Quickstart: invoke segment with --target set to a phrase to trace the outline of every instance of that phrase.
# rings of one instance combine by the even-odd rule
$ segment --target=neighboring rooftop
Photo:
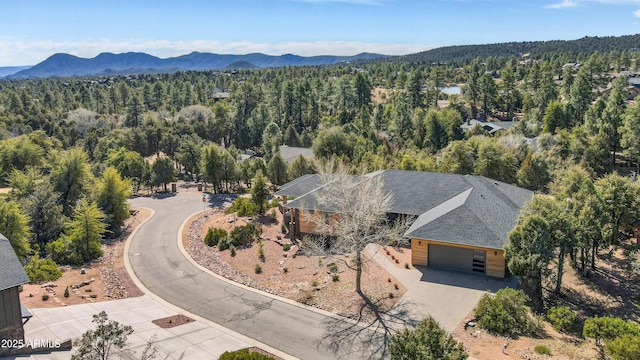
[[[301,155],[305,158],[309,160],[314,158],[313,152],[311,148],[297,147],[290,147],[285,145],[281,145],[279,149],[280,154],[287,163],[290,164],[294,162],[297,157]]]
[[[503,130],[509,130],[513,126],[519,123],[518,121],[505,121],[485,122],[471,119],[460,126],[464,133],[465,132],[471,129],[477,125],[482,127],[486,131],[490,134],[493,134],[498,131]]]
[[[0,233],[0,291],[30,282],[9,240]]]

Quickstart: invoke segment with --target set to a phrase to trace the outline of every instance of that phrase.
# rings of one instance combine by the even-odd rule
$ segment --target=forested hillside
[[[289,166],[277,151],[281,145],[311,147],[319,164],[334,157],[348,164],[354,173],[389,168],[481,175],[554,196],[553,205],[534,203],[546,211],[533,223],[563,228],[553,234],[572,234],[571,239],[559,238],[541,248],[554,250],[546,259],[571,254],[574,266],[583,270],[616,239],[617,231],[638,217],[638,184],[628,175],[640,165],[640,105],[632,100],[638,92],[627,81],[639,68],[637,52],[625,50],[574,55],[572,51],[560,48],[541,57],[502,56],[475,58],[454,65],[390,61],[367,63],[224,71],[195,71],[150,75],[57,78],[0,81],[0,182],[10,190],[0,205],[0,232],[12,240],[21,258],[38,262],[36,255],[60,263],[82,263],[99,255],[100,237],[118,233],[128,213],[125,202],[130,193],[160,191],[177,178],[206,181],[216,192],[236,191],[248,185],[260,171],[276,186],[317,169],[317,165],[300,157]],[[509,129],[491,136],[479,125],[463,133],[461,127],[468,119],[515,121]],[[512,247],[507,259],[528,259],[525,253],[536,249]],[[440,90],[451,83],[462,86],[462,95],[447,95]],[[238,156],[251,148],[256,157],[240,162]],[[515,264],[512,273],[526,277],[527,272],[520,273]]]
[[[580,39],[567,41],[563,40],[547,41],[516,42],[478,45],[447,46],[401,57],[397,60],[415,62],[447,62],[454,63],[466,61],[476,58],[520,56],[527,53],[534,57],[563,53],[569,54],[575,57],[581,54],[589,54],[595,52],[603,52],[636,50],[640,48],[640,34],[616,37],[585,37]]]

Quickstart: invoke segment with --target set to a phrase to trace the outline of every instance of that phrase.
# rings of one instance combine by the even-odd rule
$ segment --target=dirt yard
[[[274,209],[269,209],[266,214],[276,211],[278,221],[272,222],[270,216],[263,216],[253,219],[261,224],[265,257],[262,261],[258,255],[258,245],[254,242],[250,247],[236,250],[236,255],[232,257],[229,250],[219,252],[216,247],[207,247],[203,240],[209,227],[221,228],[229,231],[235,227],[246,224],[251,219],[237,217],[233,214],[224,214],[221,210],[209,211],[204,218],[201,214],[190,219],[183,233],[183,240],[185,247],[194,260],[216,273],[243,284],[347,317],[354,317],[359,313],[362,302],[355,290],[355,271],[346,267],[350,262],[350,256],[326,257],[299,255],[297,246],[292,246],[289,251],[284,251],[283,245],[292,243],[280,232],[282,216]],[[383,309],[388,311],[407,291],[399,282],[373,261],[367,263],[362,283],[365,293]],[[256,266],[260,266],[261,272],[256,274]]]
[[[56,281],[44,284],[25,284],[20,295],[21,303],[27,308],[43,308],[63,306],[140,296],[143,294],[135,285],[124,268],[124,246],[127,238],[135,228],[151,215],[151,211],[144,209],[138,209],[137,213],[125,222],[125,229],[122,235],[116,239],[106,241],[102,246],[103,256],[93,262],[82,267],[72,267],[68,266],[60,267],[64,274]],[[64,293],[67,286],[69,290],[69,296],[64,298]],[[86,270],[85,274],[81,274],[82,269]],[[47,300],[43,300],[43,296],[48,296]]]
[[[547,307],[556,305],[569,307],[578,313],[582,320],[595,316],[613,316],[634,321],[639,321],[640,284],[638,276],[631,272],[627,255],[635,248],[636,240],[632,238],[603,252],[596,263],[596,270],[591,272],[588,277],[581,276],[571,265],[568,259],[565,265],[566,272],[563,277],[563,286],[560,296],[553,295],[550,291],[554,285],[550,283],[545,284],[545,294]],[[551,359],[584,360],[599,358],[600,354],[593,341],[576,336],[558,333],[548,323],[545,329],[547,336],[542,339],[524,337],[514,340],[493,336],[478,328],[465,328],[461,323],[452,334],[463,342],[470,355],[479,359]],[[533,350],[536,345],[546,345],[551,351],[553,356],[537,355]],[[473,318],[473,313],[469,313],[468,318]],[[503,349],[506,344],[506,349],[504,354]],[[551,270],[555,272],[555,265]]]

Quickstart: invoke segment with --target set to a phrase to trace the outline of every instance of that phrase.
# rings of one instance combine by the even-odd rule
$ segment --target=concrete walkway
[[[107,312],[109,319],[132,327],[135,332],[128,337],[129,346],[122,358],[138,359],[149,339],[155,336],[158,350],[158,358],[163,359],[168,355],[168,359],[177,359],[184,353],[184,360],[215,359],[226,351],[232,351],[251,346],[244,337],[240,337],[224,328],[212,323],[198,320],[171,328],[163,329],[151,322],[154,320],[178,314],[175,310],[158,302],[146,295],[140,297],[55,308],[31,309],[33,316],[25,325],[25,340],[53,341],[77,338],[90,329],[94,329],[96,325],[92,321],[92,316],[102,311]],[[41,359],[66,360],[71,358],[72,350],[33,355],[29,357],[18,357],[18,359]],[[13,359],[10,357],[2,359]]]
[[[431,315],[446,331],[451,332],[473,309],[481,297],[487,290],[496,291],[505,287],[516,287],[514,279],[494,279],[485,276],[440,270],[421,266],[410,269],[399,268],[384,256],[382,248],[371,243],[367,248],[368,253],[373,256],[376,262],[402,283],[408,290],[396,306],[408,312],[412,319],[419,320]]]

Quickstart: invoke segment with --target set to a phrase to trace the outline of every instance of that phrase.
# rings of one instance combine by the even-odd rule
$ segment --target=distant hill
[[[615,37],[586,37],[575,40],[536,41],[530,42],[517,42],[477,45],[450,46],[437,48],[410,55],[395,57],[395,60],[413,62],[456,62],[469,60],[475,58],[518,56],[528,53],[535,57],[550,53],[566,52],[572,54],[595,52],[604,52],[640,49],[640,34]]]
[[[18,72],[29,68],[32,66],[7,66],[5,67],[0,67],[0,78],[17,73]]]
[[[235,61],[232,63],[226,66],[223,70],[231,70],[248,69],[252,69],[257,68],[259,67],[247,61],[243,60],[238,60],[240,61]]]
[[[237,69],[294,66],[328,65],[343,62],[384,58],[388,56],[378,54],[364,53],[353,56],[321,56],[305,57],[289,54],[278,56],[274,56],[257,53],[242,55],[230,55],[194,52],[190,54],[171,58],[162,59],[145,53],[130,52],[121,54],[102,53],[93,58],[82,58],[62,53],[53,55],[39,64],[9,75],[8,78],[31,78],[106,75],[115,75],[171,72],[193,70],[217,70],[231,68]]]

